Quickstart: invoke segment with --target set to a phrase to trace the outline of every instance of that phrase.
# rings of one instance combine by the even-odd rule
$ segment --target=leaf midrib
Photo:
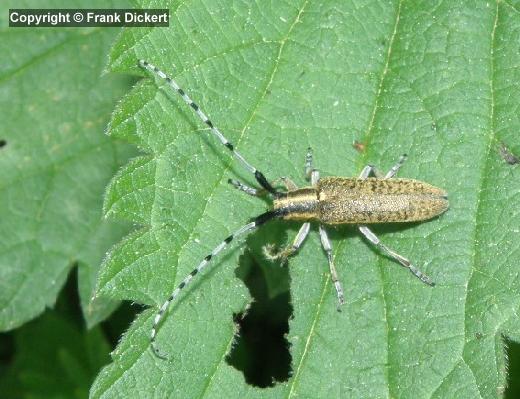
[[[495,140],[495,90],[494,86],[495,76],[495,62],[494,53],[496,28],[498,24],[499,8],[499,2],[495,1],[496,6],[494,22],[490,42],[490,74],[489,78],[490,94],[489,131],[487,147],[484,156],[484,160],[479,179],[479,188],[476,197],[473,241],[473,247],[471,261],[471,267],[465,288],[464,315],[464,337],[467,337],[467,325],[469,316],[467,312],[468,304],[468,288],[471,283],[478,260],[479,252],[478,246],[479,238],[482,234],[480,221],[483,215],[483,211],[481,199],[484,187],[488,186],[488,173],[486,173],[490,168],[490,155],[493,141]],[[466,363],[464,356],[465,349],[469,341],[466,338],[464,344],[461,349],[461,359],[467,366],[471,372],[476,383],[476,386],[482,398],[482,392],[478,383],[478,379],[473,370],[470,364]],[[500,379],[496,367],[494,367],[496,380]],[[493,360],[496,366],[496,356],[493,356]]]
[[[287,31],[284,38],[280,41],[280,45],[277,56],[273,63],[273,67],[271,71],[269,80],[253,108],[250,118],[246,122],[236,143],[240,143],[248,127],[251,123],[258,110],[261,103],[267,94],[274,80],[283,51],[291,33],[296,25],[299,21],[309,1],[310,0],[305,0],[301,6],[297,15]],[[207,383],[204,387],[199,398],[203,398],[208,390],[220,366],[225,358],[225,353],[221,356],[220,361],[215,363],[215,368],[207,380]],[[222,174],[223,175],[228,171],[231,163],[228,163]],[[217,186],[221,184],[222,180],[219,180]],[[225,351],[228,351],[228,345],[226,345]],[[213,190],[210,197],[214,194],[215,190]],[[210,202],[208,198],[206,205]],[[198,221],[196,225],[197,226],[199,221]]]
[[[403,0],[400,0],[397,7],[395,21],[393,31],[388,42],[388,48],[386,54],[386,58],[379,82],[378,88],[374,100],[373,108],[363,141],[368,144],[372,136],[376,114],[378,109],[378,101],[381,95],[391,56],[392,48],[397,31],[400,16],[401,8]],[[312,336],[314,332],[314,327],[320,315],[322,309],[321,300],[318,304],[314,319],[311,324],[312,326],[308,334],[306,347],[298,365],[297,370],[291,382],[289,391],[287,398],[291,397],[294,391],[300,373],[299,372],[307,356],[308,348],[312,343]],[[377,265],[381,279],[381,292],[384,310],[387,335],[387,339],[386,364],[388,364],[389,344],[388,333],[387,307],[384,291],[383,277],[381,263],[381,257],[378,257]],[[346,244],[344,239],[338,243],[334,252],[334,258],[343,250]],[[323,283],[323,292],[326,292],[329,281],[329,275]],[[367,154],[363,152],[359,158],[366,164]],[[385,373],[386,384],[389,388],[389,377],[388,372]],[[390,392],[388,392],[388,397],[390,397]]]

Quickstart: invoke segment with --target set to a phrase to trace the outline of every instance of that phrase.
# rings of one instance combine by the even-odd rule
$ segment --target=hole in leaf
[[[253,250],[247,249],[245,253],[240,259],[240,264],[235,273],[245,284],[254,300],[243,311],[233,316],[237,329],[234,339],[234,344],[226,359],[227,363],[243,373],[247,383],[254,386],[264,388],[273,386],[278,382],[285,382],[292,376],[290,345],[286,337],[289,330],[289,320],[292,316],[293,308],[290,302],[289,284],[290,280],[288,267],[266,261],[254,247],[259,246],[252,243]],[[262,241],[255,238],[247,243]]]
[[[1,148],[7,145],[7,141],[3,139],[0,139],[0,148]]]
[[[511,399],[520,397],[520,377],[519,379],[520,371],[520,343],[508,339],[504,342],[506,342],[506,349],[508,364],[507,370],[508,368],[507,386],[505,392],[504,399]]]

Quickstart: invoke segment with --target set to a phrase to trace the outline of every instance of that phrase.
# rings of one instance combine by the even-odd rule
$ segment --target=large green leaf
[[[19,326],[53,304],[72,266],[79,265],[79,285],[85,318],[90,326],[108,315],[116,303],[105,300],[90,302],[100,263],[106,251],[129,230],[121,224],[102,221],[102,193],[114,172],[128,159],[128,149],[108,138],[103,134],[109,115],[116,101],[129,86],[129,77],[100,76],[106,64],[106,54],[117,31],[105,29],[65,29],[7,28],[8,7],[26,8],[47,6],[51,8],[80,7],[81,2],[61,1],[3,2],[0,8],[1,23],[0,40],[0,139],[4,145],[0,149],[0,206],[3,212],[0,222],[0,330],[8,330]],[[123,4],[98,1],[89,5],[94,6]]]
[[[106,194],[106,212],[145,225],[122,242],[104,263],[99,281],[99,295],[140,301],[153,307],[138,317],[115,351],[112,364],[102,371],[91,391],[91,397],[122,397],[138,393],[142,397],[501,397],[505,382],[505,361],[502,334],[519,339],[519,283],[517,264],[520,257],[517,171],[497,154],[498,142],[505,142],[514,153],[520,151],[518,132],[520,7],[508,2],[430,1],[348,2],[302,0],[289,3],[222,2],[202,0],[172,5],[170,29],[126,30],[112,50],[112,69],[143,74],[146,78],[120,104],[113,117],[109,133],[137,144],[147,153],[125,167],[113,181]],[[172,356],[169,362],[155,358],[149,348],[149,333],[155,312],[175,286],[221,240],[266,207],[264,203],[234,190],[226,183],[229,176],[255,182],[235,163],[180,99],[136,67],[142,57],[172,74],[247,158],[272,178],[289,175],[301,186],[305,148],[312,145],[321,175],[355,176],[367,162],[387,169],[405,152],[411,156],[399,175],[420,179],[448,190],[451,209],[435,221],[409,226],[381,226],[373,228],[389,246],[408,256],[437,283],[436,288],[425,286],[398,265],[373,250],[350,228],[332,232],[337,268],[346,290],[347,303],[339,314],[325,259],[315,231],[289,266],[293,317],[289,326],[293,375],[265,391],[245,383],[243,375],[225,361],[234,337],[233,313],[243,310],[250,299],[246,288],[234,274],[241,251],[236,245],[185,291],[159,330],[157,343]],[[286,228],[290,240],[298,226],[275,223],[247,242],[256,249]],[[361,154],[351,147],[355,139],[366,147]],[[262,263],[258,249],[251,256]]]

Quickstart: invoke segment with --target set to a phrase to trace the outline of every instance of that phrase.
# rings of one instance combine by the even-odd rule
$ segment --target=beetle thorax
[[[315,219],[318,217],[317,213],[319,200],[318,199],[318,194],[317,189],[310,187],[289,191],[284,196],[274,199],[273,205],[274,209],[281,209],[285,210],[283,218],[287,220],[308,220]]]

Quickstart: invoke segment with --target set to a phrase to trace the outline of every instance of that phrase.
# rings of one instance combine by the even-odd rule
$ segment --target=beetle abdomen
[[[435,217],[448,209],[447,192],[423,182],[411,179],[387,179],[371,178],[363,179],[330,177],[321,179],[317,184],[318,200],[317,218],[324,224],[364,224],[394,222],[408,222],[425,220]]]

